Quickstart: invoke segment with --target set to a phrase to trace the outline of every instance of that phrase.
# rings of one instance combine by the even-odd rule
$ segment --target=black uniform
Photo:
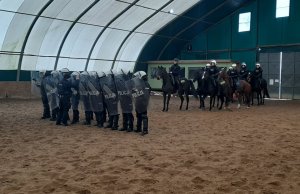
[[[72,124],[74,124],[78,122],[79,122],[79,112],[78,107],[80,98],[79,87],[79,83],[80,81],[75,78],[73,78],[71,83],[72,85],[72,96],[71,100],[72,104],[73,116]]]
[[[171,74],[174,80],[173,79],[175,88],[177,91],[179,86],[179,81],[180,69],[181,69],[179,65],[176,63],[174,64],[170,67],[169,73],[170,71],[171,73]]]
[[[234,92],[236,89],[236,83],[238,80],[238,73],[236,69],[229,69],[228,74],[231,79],[231,86]]]
[[[255,68],[255,70],[253,72],[253,77],[258,80],[262,79],[262,75],[263,71],[261,67],[257,67],[259,68]]]
[[[60,82],[59,83],[57,87],[58,88],[59,102],[59,111],[57,119],[56,124],[60,126],[61,122],[66,126],[69,124],[67,124],[68,116],[68,112],[71,106],[70,99],[72,95],[72,91],[71,88],[72,86],[66,75],[65,75],[63,80]]]
[[[148,134],[148,119],[147,110],[142,112],[138,112],[136,109],[137,124],[137,128],[135,132],[142,132],[142,135]],[[141,79],[145,82],[145,91],[149,92],[148,93],[147,95],[150,96],[151,88],[149,83],[148,82],[146,77]],[[142,127],[143,125],[143,129],[142,131]]]
[[[213,77],[213,83],[216,85],[214,86],[218,85],[216,83],[217,77],[218,79],[219,70],[217,66],[211,66],[208,70],[209,75],[212,79]]]
[[[244,68],[243,66],[240,70],[239,74],[239,78],[242,80],[246,80],[249,73],[249,70],[248,72],[246,65]]]

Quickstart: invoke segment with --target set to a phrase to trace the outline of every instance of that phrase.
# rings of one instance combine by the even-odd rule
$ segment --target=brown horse
[[[247,108],[251,107],[250,106],[250,99],[251,93],[252,89],[251,91],[251,86],[247,81],[243,80],[238,80],[237,84],[237,88],[234,94],[235,94],[238,99],[238,104],[237,108],[240,108],[240,106],[242,102],[243,96],[245,99],[247,104]]]

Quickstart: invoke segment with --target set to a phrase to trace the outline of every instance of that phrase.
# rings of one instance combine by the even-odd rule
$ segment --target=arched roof
[[[142,51],[148,45],[154,45],[149,41],[152,37],[165,40],[160,43],[155,40],[155,46],[159,45],[160,51],[155,58],[159,58],[174,42],[181,41],[186,42],[195,36],[195,32],[190,35],[190,31],[197,31],[195,27],[200,24],[203,29],[220,19],[219,17],[211,17],[212,21],[206,21],[205,12],[205,7],[210,8],[206,10],[208,13],[216,4],[227,6],[228,10],[224,10],[224,14],[228,14],[247,0],[132,0],[0,0],[0,70],[49,70],[67,68],[80,71],[85,70],[106,71],[110,69],[133,69]],[[174,13],[169,12],[172,8]]]

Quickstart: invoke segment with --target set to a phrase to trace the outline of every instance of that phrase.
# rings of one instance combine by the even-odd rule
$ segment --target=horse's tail
[[[266,86],[264,89],[264,93],[267,98],[270,98],[269,91],[268,93],[268,88]]]
[[[270,95],[269,94],[267,85],[268,85],[266,80],[264,79],[262,79],[262,87],[264,96],[267,96],[265,97],[270,98]]]
[[[191,88],[191,91],[194,97],[198,99],[197,91],[196,90],[192,80],[189,80],[189,84]]]

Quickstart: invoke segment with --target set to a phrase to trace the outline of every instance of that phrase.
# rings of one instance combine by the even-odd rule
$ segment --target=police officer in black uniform
[[[260,85],[261,83],[261,82],[263,70],[261,67],[262,66],[258,63],[256,63],[256,66],[252,74],[254,79],[258,81],[259,83]]]
[[[72,92],[71,103],[72,101],[73,118],[71,124],[74,124],[79,122],[79,112],[78,107],[80,99],[79,88],[80,77],[80,73],[76,71],[71,74],[71,79],[72,89],[71,87]]]
[[[241,64],[241,68],[239,72],[239,79],[243,80],[247,80],[247,75],[248,77],[249,72],[247,68],[247,66],[245,62],[244,62]]]
[[[237,88],[236,82],[238,81],[238,73],[236,68],[236,64],[232,64],[227,73],[228,73],[228,75],[231,79],[231,86],[233,90],[234,93]]]
[[[146,105],[147,107],[144,108],[146,108],[145,111],[141,112],[139,112],[136,110],[137,123],[137,127],[135,131],[133,132],[141,132],[142,137],[143,136],[147,134],[148,134],[148,119],[147,110],[148,106],[149,105]],[[148,93],[143,95],[150,97],[151,88],[150,85],[147,80],[147,74],[143,71],[139,71],[135,73],[134,76],[139,78],[140,79],[144,81],[145,85],[144,91]],[[146,97],[145,99],[147,99]]]
[[[62,121],[63,125],[68,126],[67,119],[68,121],[68,112],[71,106],[71,104],[70,99],[72,95],[72,91],[71,89],[72,85],[69,79],[70,77],[70,73],[68,69],[67,68],[63,68],[61,71],[61,72],[63,76],[63,80],[59,82],[57,86],[59,98],[59,110],[56,122],[56,125],[61,125],[61,123]]]
[[[219,72],[219,68],[217,66],[216,60],[212,60],[210,63],[210,67],[208,72],[210,77],[213,79],[213,83],[216,87],[217,85],[217,81]]]
[[[169,72],[172,75],[174,83],[175,90],[177,91],[179,87],[179,81],[180,69],[181,69],[178,63],[179,59],[177,58],[175,58],[174,61],[173,65],[170,67]]]

